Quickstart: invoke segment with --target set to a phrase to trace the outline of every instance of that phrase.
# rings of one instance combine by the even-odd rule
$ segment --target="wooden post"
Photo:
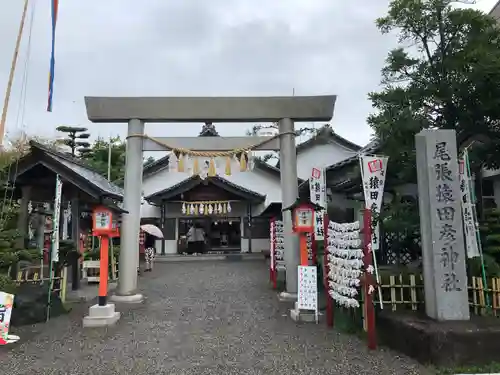
[[[99,306],[106,306],[107,302],[108,277],[108,270],[109,264],[108,260],[109,252],[109,237],[105,235],[100,236],[100,246],[101,244],[100,253],[100,272],[99,291],[98,302]]]
[[[323,269],[324,273],[323,277],[324,279],[324,285],[326,296],[326,318],[327,326],[332,327],[334,326],[334,311],[333,313],[334,305],[333,300],[329,292],[330,289],[328,280],[328,276],[330,269],[329,270],[328,249],[328,231],[329,217],[325,212],[323,221],[324,223],[324,265]]]
[[[248,253],[252,253],[252,207],[250,201],[247,205],[247,219],[248,223],[247,227],[248,239]]]
[[[165,207],[165,202],[163,201],[161,202],[160,211],[160,227],[165,237],[165,220],[166,220],[165,216],[166,212]],[[166,253],[166,249],[165,238],[161,238],[161,255],[165,255]],[[175,238],[176,242],[179,239]]]
[[[62,272],[62,278],[60,296],[61,302],[64,304],[66,302],[67,286],[67,275],[68,267],[64,266],[63,265]]]
[[[363,224],[363,241],[364,263],[365,272],[364,273],[364,307],[366,320],[368,340],[368,348],[373,350],[376,349],[375,313],[373,302],[373,294],[375,290],[375,286],[373,280],[373,275],[365,270],[370,266],[372,266],[372,258],[371,239],[372,233],[371,229],[372,217],[371,211],[368,207],[364,209]],[[373,290],[369,290],[371,286]]]

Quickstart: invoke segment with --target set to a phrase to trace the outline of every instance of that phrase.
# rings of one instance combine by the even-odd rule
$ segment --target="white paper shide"
[[[341,223],[329,222],[328,229],[327,254],[329,270],[328,277],[329,294],[340,306],[349,307],[359,307],[359,303],[356,297],[358,293],[363,264],[363,252],[361,248],[362,245],[359,232],[360,228],[359,222],[345,223]]]
[[[310,198],[311,202],[316,204],[326,209],[327,205],[326,183],[325,172],[324,168],[313,168],[309,180],[310,194]],[[325,211],[324,210],[315,212],[314,228],[315,240],[319,241],[324,240],[324,217]]]
[[[313,260],[313,238],[314,238],[312,233],[306,233],[306,240],[308,256],[308,260],[311,261]]]
[[[283,221],[279,220],[272,220],[271,223],[271,269],[276,270],[285,270],[284,255],[284,226]]]

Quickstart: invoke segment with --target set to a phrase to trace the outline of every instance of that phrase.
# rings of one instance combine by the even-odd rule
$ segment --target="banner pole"
[[[480,257],[481,266],[481,270],[484,287],[483,294],[486,300],[486,304],[488,308],[491,306],[489,296],[485,291],[485,289],[488,289],[487,278],[484,261],[481,239],[478,222],[477,216],[476,203],[477,198],[475,194],[475,190],[471,183],[471,173],[467,147],[464,151],[464,161],[466,169],[464,172],[465,173],[466,182],[469,186],[469,190],[470,196],[467,198],[470,199],[471,207],[473,212],[476,240]]]
[[[365,306],[367,327],[368,341],[368,348],[372,350],[376,349],[375,313],[373,301],[373,282],[371,273],[368,272],[368,268],[372,263],[372,246],[371,242],[372,238],[371,227],[371,218],[372,214],[370,209],[365,208],[363,219],[363,245],[365,270],[364,273],[364,285],[363,287],[365,296],[364,302]]]

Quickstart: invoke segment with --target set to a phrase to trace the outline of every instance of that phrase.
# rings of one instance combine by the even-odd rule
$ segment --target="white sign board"
[[[315,311],[317,319],[318,307],[318,297],[317,274],[317,270],[316,266],[298,266],[298,297],[297,308],[300,310],[308,310]]]
[[[11,318],[14,300],[14,295],[0,291],[0,345],[3,345],[15,342],[20,338],[14,335],[9,335],[10,322]]]
[[[380,156],[361,156],[360,161],[362,178],[365,201],[365,208],[370,209],[378,215],[381,211],[381,207],[382,207],[386,174],[388,157]],[[372,240],[372,250],[378,250],[380,246],[380,238],[379,227],[378,225],[373,229]]]
[[[56,177],[56,186],[55,193],[54,208],[52,220],[53,229],[52,238],[52,258],[51,256],[53,262],[59,262],[59,225],[61,209],[62,191],[62,182],[58,174]]]
[[[464,223],[464,233],[467,257],[472,258],[480,256],[479,248],[477,238],[477,229],[475,219],[473,212],[474,209],[472,199],[470,182],[470,178],[465,160],[463,159],[459,161],[459,172],[460,194],[462,211],[462,215]]]
[[[309,180],[310,194],[310,198],[311,202],[320,206],[326,209],[327,207],[326,180],[326,174],[324,168],[313,168]],[[316,240],[320,241],[324,240],[324,217],[325,211],[319,211],[315,213],[314,227],[315,239]]]

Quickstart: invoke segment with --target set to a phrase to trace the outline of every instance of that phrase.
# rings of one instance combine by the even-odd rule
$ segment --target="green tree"
[[[482,12],[469,9],[458,9],[450,6],[450,0],[393,0],[390,4],[387,16],[377,20],[377,25],[383,34],[397,33],[400,46],[389,53],[382,74],[383,90],[369,95],[376,112],[367,119],[380,143],[384,153],[390,157],[393,168],[389,167],[388,175],[398,181],[416,182],[416,173],[414,135],[422,129],[456,129],[459,143],[472,137],[481,141],[474,144],[472,155],[481,166],[500,167],[500,109],[499,103],[500,92],[500,31],[495,20]]]
[[[6,183],[9,170],[15,161],[24,155],[29,149],[27,141],[24,137],[13,141],[11,146],[3,150],[0,154],[0,182],[2,186],[0,204],[0,291],[14,292],[15,285],[9,273],[10,268],[14,266],[20,261],[31,261],[39,258],[39,250],[35,249],[25,249],[24,242],[22,236],[17,229],[17,221],[19,210],[19,205],[12,199],[13,193],[11,185]]]
[[[81,158],[87,162],[89,166],[90,166],[103,176],[108,178],[108,166],[109,164],[110,180],[122,186],[125,173],[126,149],[126,142],[119,137],[112,137],[108,140],[100,137],[95,141],[94,141],[87,152],[81,155]],[[149,157],[144,160],[145,164],[153,162],[155,158]]]
[[[126,161],[125,152],[126,144],[118,137],[113,137],[108,140],[99,136],[92,144],[89,148],[89,152],[86,152],[82,157],[91,167],[107,178],[108,176],[108,164],[110,164],[110,181],[120,181],[123,179],[125,171],[125,159]]]
[[[246,136],[259,136],[262,132],[267,130],[276,132],[278,129],[278,124],[273,124],[271,125],[255,125],[250,129],[246,131]],[[304,135],[309,135],[313,136],[317,134],[318,129],[310,127],[302,127],[295,130],[296,137]],[[276,152],[270,152],[261,156],[257,156],[257,158],[264,162],[268,162],[274,159],[279,159],[279,154]]]
[[[60,126],[56,128],[56,130],[67,134],[66,138],[62,140],[62,143],[70,147],[72,156],[76,156],[77,152],[82,156],[90,152],[90,143],[86,139],[90,138],[90,133],[85,133],[89,130],[84,127]]]
[[[485,210],[484,220],[481,223],[480,227],[483,256],[486,274],[491,277],[496,277],[500,276],[500,210],[496,209]],[[474,258],[469,261],[469,273],[475,276],[481,276],[481,263],[479,258]]]

